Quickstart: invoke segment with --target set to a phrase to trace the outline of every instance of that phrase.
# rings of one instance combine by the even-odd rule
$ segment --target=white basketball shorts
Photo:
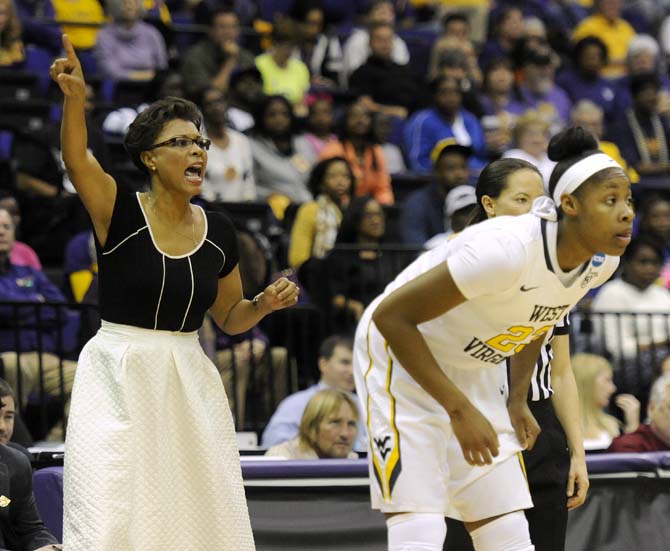
[[[460,445],[451,428],[449,416],[441,405],[425,392],[398,362],[371,319],[370,307],[358,327],[355,340],[354,367],[356,386],[369,436],[369,460],[372,508],[387,512],[431,512],[470,522],[533,507],[526,479],[520,445],[512,427],[506,406],[507,394],[507,376],[503,365],[474,370],[451,370],[447,375],[492,424],[499,437],[499,454],[489,466],[471,466],[465,461]]]

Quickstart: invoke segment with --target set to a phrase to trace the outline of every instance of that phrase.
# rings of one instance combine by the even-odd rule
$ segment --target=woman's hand
[[[640,421],[640,403],[634,395],[630,394],[619,394],[615,399],[615,404],[623,411],[625,423],[624,429],[626,433],[633,432],[639,427]]]
[[[63,46],[66,56],[65,58],[59,58],[54,61],[50,68],[50,73],[51,77],[59,86],[64,95],[68,98],[85,100],[85,82],[80,62],[76,55],[75,51],[69,38],[66,34],[62,34],[62,40]]]
[[[261,310],[268,313],[295,305],[298,301],[299,293],[299,288],[287,278],[283,277],[272,283],[262,292],[258,298],[258,305]]]
[[[468,401],[463,408],[455,412],[449,413],[453,431],[460,444],[464,457],[469,465],[481,466],[493,463],[493,457],[497,457],[499,452],[499,443],[498,436],[488,419],[474,406]]]

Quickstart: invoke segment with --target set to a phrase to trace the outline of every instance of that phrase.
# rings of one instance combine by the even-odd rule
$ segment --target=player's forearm
[[[375,320],[377,327],[388,343],[397,359],[403,367],[429,395],[441,404],[450,415],[457,414],[468,403],[468,399],[440,368],[421,334],[414,325],[397,317],[386,316],[383,320]]]
[[[558,419],[566,435],[569,449],[572,456],[584,456],[583,437],[580,418],[580,412],[577,385],[571,368],[569,366],[565,373],[553,374],[552,379],[552,385],[554,393],[551,399]]]
[[[527,400],[530,383],[535,366],[540,354],[541,347],[544,341],[544,338],[538,338],[526,346],[521,351],[510,358],[510,387],[509,402],[511,405],[518,404],[525,404]]]
[[[87,145],[87,131],[84,106],[85,102],[84,98],[76,98],[66,96],[64,100],[61,127],[61,144],[63,160],[68,170],[86,162],[88,156]]]

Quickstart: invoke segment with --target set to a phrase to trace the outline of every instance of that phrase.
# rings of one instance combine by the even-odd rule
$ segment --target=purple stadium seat
[[[45,525],[59,541],[62,541],[63,507],[63,467],[48,467],[34,472],[34,492],[37,508]]]

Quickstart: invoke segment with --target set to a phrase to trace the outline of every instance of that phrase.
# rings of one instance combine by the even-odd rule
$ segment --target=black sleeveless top
[[[190,332],[200,328],[205,314],[214,302],[217,294],[218,279],[230,273],[238,263],[237,237],[231,222],[221,213],[205,212],[205,232],[202,239],[189,254],[173,256],[161,252],[155,243],[138,195],[118,189],[105,248],[101,246],[96,235],[96,246],[99,270],[99,297],[101,318],[106,321],[151,329]]]

